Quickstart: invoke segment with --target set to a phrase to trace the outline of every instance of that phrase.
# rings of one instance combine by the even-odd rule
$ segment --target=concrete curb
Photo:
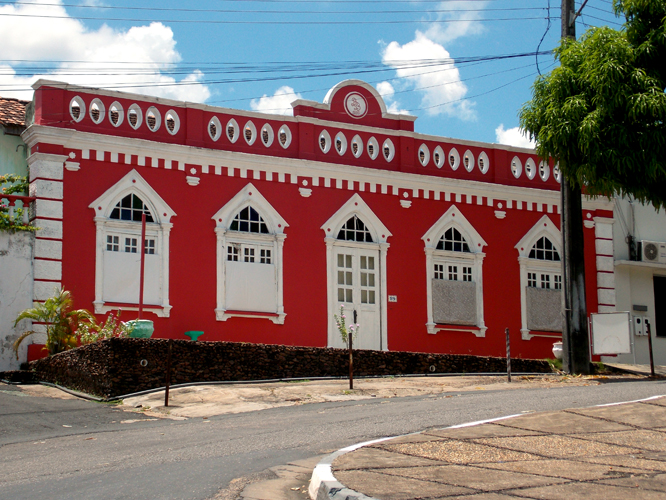
[[[343,455],[363,447],[405,436],[420,434],[422,432],[416,432],[398,436],[392,436],[369,441],[356,444],[339,450],[321,460],[316,466],[313,471],[308,490],[311,500],[378,500],[373,497],[369,497],[363,494],[350,489],[345,486],[336,479],[332,473],[331,466],[334,460]],[[444,428],[445,429],[452,429],[470,427],[483,424],[517,417],[524,414],[515,414],[513,415],[499,417],[491,419],[460,424]]]
[[[331,468],[333,461],[345,454],[363,447],[401,437],[423,433],[421,431],[400,436],[393,436],[360,443],[339,450],[321,460],[313,470],[308,492],[312,500],[379,500],[348,488],[337,480],[333,474]],[[465,428],[523,416],[530,413],[521,413],[490,419],[454,425],[439,430]],[[589,406],[584,408],[590,408],[616,406],[658,399],[666,396],[665,394],[635,400]]]

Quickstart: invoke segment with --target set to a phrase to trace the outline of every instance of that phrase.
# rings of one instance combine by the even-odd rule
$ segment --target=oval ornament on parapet
[[[346,111],[351,117],[356,118],[362,118],[367,114],[368,106],[367,102],[364,96],[357,92],[350,92],[346,97],[344,102]]]

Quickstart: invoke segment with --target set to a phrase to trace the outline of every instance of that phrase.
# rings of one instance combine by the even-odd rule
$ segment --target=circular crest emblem
[[[368,109],[368,105],[366,100],[360,93],[356,92],[351,92],[346,96],[345,101],[345,109],[349,115],[355,118],[361,118],[365,116]]]

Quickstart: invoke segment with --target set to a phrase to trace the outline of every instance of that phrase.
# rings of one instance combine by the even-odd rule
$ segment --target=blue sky
[[[0,2],[0,33],[4,33],[0,60],[0,96],[31,98],[30,84],[40,77],[91,86],[117,89],[246,110],[252,109],[274,113],[289,113],[289,103],[299,97],[321,102],[329,89],[343,79],[362,79],[379,89],[391,111],[417,115],[416,131],[462,139],[526,145],[517,130],[519,109],[530,97],[530,88],[537,74],[536,47],[548,51],[558,44],[560,29],[560,3],[555,0],[361,1],[273,0],[132,1],[126,0],[26,0],[22,2]],[[621,27],[609,0],[589,0],[576,24],[579,36],[589,26]],[[540,72],[547,73],[553,66],[553,57],[547,54],[538,57]]]

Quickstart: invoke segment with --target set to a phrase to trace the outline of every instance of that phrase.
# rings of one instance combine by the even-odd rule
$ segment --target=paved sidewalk
[[[309,493],[313,499],[362,499],[370,497],[383,500],[440,499],[499,500],[520,498],[558,500],[581,498],[588,500],[666,499],[666,396],[638,402],[552,412],[527,414],[476,425],[431,431],[375,442],[348,452],[340,452],[323,461],[314,470]]]

